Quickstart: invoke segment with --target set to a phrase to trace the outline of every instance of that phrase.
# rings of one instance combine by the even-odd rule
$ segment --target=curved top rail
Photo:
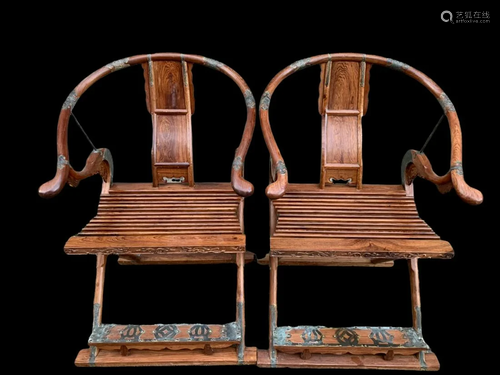
[[[403,73],[416,80],[429,90],[439,102],[448,120],[451,136],[451,156],[449,173],[454,187],[461,199],[472,204],[478,204],[482,202],[482,193],[467,185],[463,177],[462,160],[462,135],[459,120],[454,105],[446,94],[435,82],[422,72],[406,64],[396,60],[379,56],[356,53],[337,53],[313,56],[294,62],[276,74],[267,86],[261,98],[259,114],[262,130],[273,164],[273,171],[276,170],[276,180],[267,187],[266,192],[269,198],[275,199],[285,194],[287,183],[287,171],[282,157],[276,143],[270,126],[269,115],[269,109],[272,96],[276,88],[285,78],[298,71],[308,67],[332,61],[340,61],[363,62],[384,66]]]
[[[242,166],[251,141],[255,125],[256,114],[255,101],[253,95],[248,86],[241,76],[228,66],[218,61],[203,56],[177,53],[157,53],[132,56],[112,62],[95,71],[79,83],[63,103],[59,117],[57,135],[57,168],[55,177],[42,185],[38,190],[41,197],[50,198],[58,194],[67,182],[70,174],[78,174],[71,166],[69,162],[68,137],[68,126],[70,115],[78,100],[90,86],[104,77],[116,71],[135,65],[156,61],[183,61],[190,63],[203,65],[219,71],[229,77],[237,84],[244,96],[247,109],[247,117],[242,139],[239,146],[236,150],[231,176],[232,187],[239,195],[248,196],[253,193],[253,185],[244,179]]]

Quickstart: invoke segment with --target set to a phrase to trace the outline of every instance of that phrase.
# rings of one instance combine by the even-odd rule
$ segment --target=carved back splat
[[[320,187],[323,188],[327,185],[341,182],[359,189],[362,185],[362,136],[361,119],[366,111],[367,105],[369,70],[372,65],[367,65],[365,61],[357,62],[341,61],[329,62],[321,65],[321,76],[319,106],[320,113],[323,117],[322,122],[322,150]]]
[[[179,183],[194,186],[192,146],[191,116],[194,111],[194,102],[191,70],[193,64],[188,64],[184,61],[149,61],[144,65],[146,97],[148,109],[152,116],[153,130],[152,160],[153,186],[157,187],[162,184],[171,183]]]

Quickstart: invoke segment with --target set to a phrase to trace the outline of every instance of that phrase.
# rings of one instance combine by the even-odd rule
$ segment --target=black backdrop
[[[63,251],[65,241],[80,230],[96,212],[100,188],[99,176],[83,181],[77,189],[66,187],[58,197],[47,201],[37,196],[38,185],[52,178],[56,165],[56,127],[59,110],[67,95],[84,77],[111,61],[138,54],[161,52],[179,52],[203,55],[226,63],[247,81],[257,101],[274,74],[296,60],[323,53],[352,52],[374,54],[400,60],[426,73],[447,93],[457,109],[463,130],[465,180],[484,193],[485,203],[474,208],[460,201],[454,192],[442,196],[433,185],[420,179],[414,184],[418,212],[444,240],[450,241],[457,255],[451,260],[429,260],[420,262],[424,338],[438,356],[444,373],[454,373],[460,369],[483,371],[492,359],[495,329],[496,263],[498,246],[493,240],[496,208],[493,106],[496,83],[492,33],[498,21],[491,15],[491,24],[451,24],[440,21],[441,8],[408,11],[322,8],[307,5],[275,15],[262,7],[253,18],[243,19],[244,11],[218,15],[222,8],[212,5],[201,24],[194,15],[195,5],[180,10],[138,11],[133,19],[98,10],[82,16],[83,9],[63,10],[58,17],[40,16],[46,8],[31,10],[11,33],[28,30],[25,37],[9,38],[13,64],[5,68],[7,80],[13,79],[9,108],[14,115],[6,129],[17,131],[9,163],[16,172],[7,177],[5,205],[14,208],[12,232],[16,241],[4,247],[6,275],[10,275],[4,289],[13,292],[15,306],[12,326],[17,348],[10,355],[20,354],[19,368],[43,367],[67,373],[91,371],[121,373],[186,372],[192,369],[78,369],[72,364],[79,350],[85,347],[91,328],[95,264],[94,256],[66,256]],[[279,325],[313,324],[331,326],[375,325],[411,326],[411,312],[407,266],[402,260],[391,269],[279,268]],[[121,267],[110,256],[106,281],[103,320],[112,323],[224,323],[234,320],[235,270],[234,265]],[[369,108],[363,123],[364,183],[399,183],[401,158],[408,148],[420,148],[442,113],[439,104],[422,86],[400,73],[374,66],[372,72]],[[142,68],[137,66],[110,75],[91,87],[78,102],[74,112],[96,146],[111,149],[115,163],[115,181],[150,181],[151,126],[144,99]],[[194,67],[196,110],[193,119],[195,181],[229,181],[232,160],[243,130],[246,106],[236,86],[226,76],[201,66]],[[317,109],[319,67],[313,67],[289,77],[276,91],[271,103],[271,124],[293,182],[314,182],[319,179],[320,119]],[[245,177],[255,185],[255,194],[246,200],[245,221],[248,250],[262,258],[268,251],[268,202],[264,192],[267,182],[269,158],[258,121],[245,165]],[[254,263],[246,266],[247,345],[267,349],[268,268]],[[437,173],[445,173],[449,165],[449,130],[444,122],[426,150]],[[71,165],[81,168],[91,148],[71,119],[69,138]],[[223,373],[271,371],[250,366],[194,369],[198,372],[213,370]],[[477,6],[450,11],[492,11]]]

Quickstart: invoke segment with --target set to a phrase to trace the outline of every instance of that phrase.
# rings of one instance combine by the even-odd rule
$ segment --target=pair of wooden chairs
[[[418,263],[419,258],[452,258],[454,249],[442,239],[418,216],[413,195],[412,181],[418,176],[433,182],[442,193],[454,189],[460,198],[470,204],[481,204],[482,194],[466,184],[463,175],[460,125],[454,106],[446,94],[423,73],[401,62],[377,56],[351,53],[321,55],[294,62],[279,73],[271,80],[257,105],[247,84],[234,70],[222,63],[205,57],[172,53],[133,56],[110,63],[88,76],[68,96],[60,112],[57,140],[57,171],[54,178],[40,187],[40,196],[48,198],[57,195],[67,182],[72,187],[89,176],[100,174],[104,180],[97,214],[79,233],[68,240],[64,249],[67,254],[96,254],[97,264],[92,332],[89,339],[89,348],[81,351],[75,360],[76,366],[213,365],[256,364],[261,367],[302,367],[420,369],[437,370],[440,363],[422,338]],[[277,323],[277,270],[279,265],[388,266],[398,259],[407,260],[410,272],[413,327],[346,327],[330,328],[319,326],[280,327]],[[107,256],[118,254],[118,263],[131,265],[237,263],[236,321],[225,324],[159,324],[151,325],[103,324],[102,319],[104,278]],[[423,151],[409,150],[403,158],[400,185],[363,185],[362,141],[362,116],[367,110],[370,69],[375,65],[391,68],[414,78],[431,92],[442,107],[450,127],[452,144],[450,171],[444,176],[436,175]],[[133,65],[142,65],[146,83],[146,101],[153,123],[152,162],[152,183],[113,183],[113,163],[109,149],[93,149],[82,171],[75,171],[70,164],[67,138],[69,121],[77,101],[92,84],[111,73]],[[247,116],[242,139],[232,163],[230,183],[195,183],[193,168],[191,118],[194,108],[192,69],[194,64],[204,65],[227,75],[237,84],[246,102]],[[243,219],[245,198],[253,194],[254,187],[243,176],[245,158],[254,130],[258,104],[263,134],[271,157],[270,183],[265,192],[270,200],[270,253],[258,262],[270,266],[269,349],[264,351],[245,346],[244,264],[254,259],[254,254],[246,251]],[[320,66],[319,110],[322,116],[321,174],[319,184],[289,183],[287,168],[273,137],[269,120],[271,98],[276,88],[285,78],[298,71],[316,65]]]

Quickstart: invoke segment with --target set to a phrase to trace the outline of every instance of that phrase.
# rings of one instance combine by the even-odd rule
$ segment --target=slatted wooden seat
[[[245,240],[239,215],[243,208],[243,198],[236,194],[229,183],[199,183],[192,187],[177,187],[173,189],[169,186],[163,186],[153,190],[146,184],[115,183],[110,189],[108,194],[101,196],[97,214],[79,234],[69,239],[65,247],[67,253],[115,253],[140,254],[182,252],[192,252],[198,250],[205,260],[210,253],[223,253],[227,255],[245,250]]]
[[[199,56],[169,53],[135,56],[113,62],[96,71],[81,82],[67,98],[61,111],[58,127],[58,161],[56,177],[40,187],[40,196],[49,198],[58,194],[67,182],[72,186],[78,185],[79,181],[95,174],[100,174],[104,181],[97,214],[81,231],[66,242],[65,251],[69,254],[97,254],[97,266],[93,328],[89,341],[90,348],[81,350],[75,362],[77,366],[152,366],[175,365],[228,365],[256,363],[256,348],[245,348],[244,287],[244,264],[253,260],[253,254],[246,251],[243,217],[244,198],[253,194],[253,186],[243,178],[243,165],[255,125],[255,103],[251,92],[241,77],[229,67],[217,61]],[[119,255],[118,263],[125,265],[233,263],[237,265],[237,286],[236,321],[225,324],[158,324],[152,325],[102,324],[104,277],[107,257],[112,254]],[[147,108],[151,115],[153,126],[152,167],[153,181],[148,183],[113,183],[113,166],[110,152],[106,149],[95,149],[88,158],[85,168],[79,172],[70,167],[67,142],[68,121],[78,99],[91,85],[104,76],[132,65],[142,65],[144,70]],[[231,183],[194,183],[191,130],[191,116],[194,110],[192,64],[200,64],[214,69],[230,77],[242,91],[247,109],[247,120],[242,140],[234,158],[231,171],[228,160]]]
[[[413,179],[419,176],[436,184],[442,193],[454,188],[460,198],[471,204],[479,204],[482,200],[481,193],[467,185],[463,178],[460,128],[455,109],[447,96],[437,85],[421,72],[403,63],[378,56],[357,54],[328,54],[297,61],[281,71],[272,79],[262,96],[260,104],[260,123],[271,157],[271,184],[265,189],[270,201],[270,252],[258,263],[270,265],[269,351],[258,351],[258,366],[269,367],[351,368],[421,370],[437,370],[440,362],[422,338],[418,262],[420,258],[451,258],[454,254],[451,245],[442,239],[418,215],[413,194]],[[352,266],[387,267],[399,259],[407,259],[410,273],[413,321],[413,327],[343,327],[331,328],[319,326],[279,327],[277,320],[277,269],[279,265]],[[365,185],[362,180],[363,164],[361,144],[362,133],[361,120],[367,109],[370,68],[375,65],[385,66],[407,74],[422,84],[438,99],[449,122],[452,138],[452,152],[449,172],[443,176],[436,175],[423,151],[409,150],[404,157],[401,170],[402,185]],[[295,72],[313,65],[321,65],[319,111],[322,117],[322,138],[321,171],[319,184],[288,183],[288,171],[272,134],[269,119],[269,108],[274,90],[284,79]]]
[[[448,242],[440,240],[438,236],[418,215],[413,197],[407,196],[403,187],[396,185],[366,185],[360,190],[342,186],[333,186],[327,189],[318,190],[317,185],[289,184],[285,196],[272,202],[277,217],[275,230],[271,240],[271,246],[274,254],[285,255],[289,253],[313,256],[330,251],[335,256],[350,256],[357,252],[360,256],[376,260],[415,257],[433,257],[452,258],[453,250]]]

